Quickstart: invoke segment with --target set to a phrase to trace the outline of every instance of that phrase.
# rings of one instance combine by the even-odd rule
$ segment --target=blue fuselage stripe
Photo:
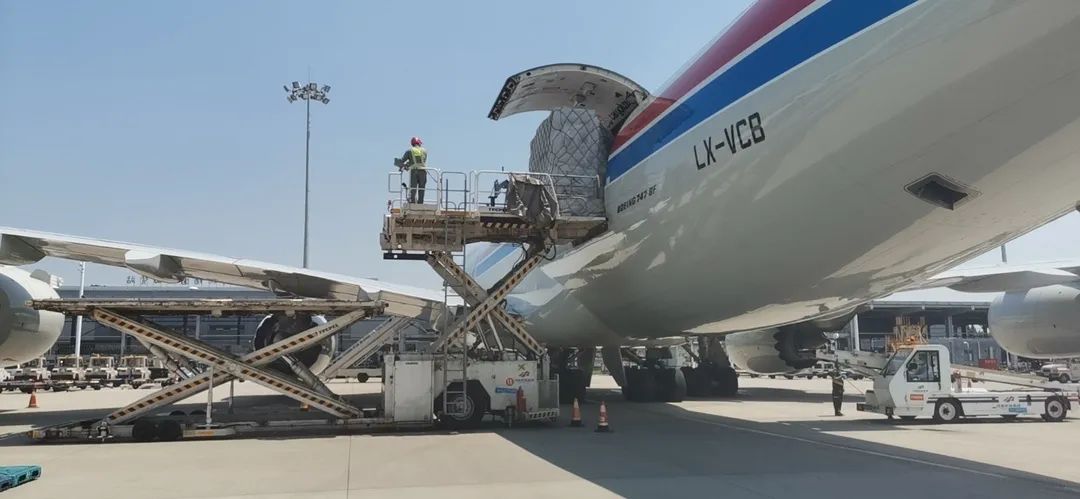
[[[689,130],[770,81],[829,48],[911,4],[918,0],[833,0],[819,8],[783,31],[706,84],[632,140],[621,150],[610,158],[607,167],[608,182],[615,180]]]
[[[479,277],[489,270],[499,262],[513,253],[517,246],[513,244],[502,244],[480,261],[471,274],[475,277]]]

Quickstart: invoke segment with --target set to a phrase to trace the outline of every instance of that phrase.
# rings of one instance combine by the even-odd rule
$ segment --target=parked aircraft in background
[[[63,315],[55,312],[39,311],[29,308],[27,301],[33,299],[55,299],[59,297],[49,283],[47,274],[33,274],[17,268],[0,266],[0,368],[22,363],[38,358],[52,347],[61,333],[65,320]]]

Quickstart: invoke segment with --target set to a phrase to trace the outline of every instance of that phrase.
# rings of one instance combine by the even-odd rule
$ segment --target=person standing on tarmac
[[[842,416],[841,408],[843,399],[844,389],[844,381],[841,372],[837,370],[833,372],[832,381],[832,400],[835,416]]]
[[[401,161],[405,168],[410,172],[409,177],[408,203],[424,204],[424,193],[427,179],[426,168],[427,153],[425,148],[422,147],[422,142],[420,138],[414,136],[410,139],[411,146],[402,156]]]

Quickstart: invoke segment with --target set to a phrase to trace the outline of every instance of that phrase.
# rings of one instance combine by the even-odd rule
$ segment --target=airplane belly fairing
[[[893,292],[1020,235],[1072,209],[1080,187],[1075,165],[1080,146],[1079,78],[1080,4],[1065,2],[1012,2],[917,3],[754,90],[623,172],[617,163],[633,142],[611,156],[606,200],[612,232],[562,254],[525,284],[547,291],[527,314],[537,335],[592,342],[591,338],[668,336],[682,332],[719,333],[768,328],[846,312],[858,304]],[[904,188],[932,173],[964,187],[969,195],[951,210],[913,195]],[[676,106],[669,114],[691,116],[704,111]]]

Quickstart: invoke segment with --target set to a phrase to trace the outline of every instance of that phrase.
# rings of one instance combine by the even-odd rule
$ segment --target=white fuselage
[[[630,339],[762,329],[841,314],[867,301],[896,291],[1046,223],[1076,207],[1080,189],[1080,2],[1044,0],[1016,1],[972,0],[960,2],[918,2],[886,15],[752,88],[742,89],[740,78],[778,56],[785,47],[768,45],[790,30],[804,30],[785,42],[794,49],[848,21],[841,9],[860,8],[858,2],[815,2],[713,74],[714,79],[732,73],[733,100],[714,111],[693,96],[707,90],[708,79],[611,156],[605,198],[610,230],[577,248],[566,248],[516,289],[508,304],[526,317],[536,338],[551,345],[613,345]],[[929,203],[906,191],[905,186],[934,173],[970,188],[974,194],[952,211]],[[764,138],[732,153],[724,146],[705,156],[704,146],[721,142],[739,121],[758,114]],[[492,262],[480,262],[482,283],[494,281],[517,260],[519,252],[495,250]],[[663,139],[650,128],[670,127]]]

